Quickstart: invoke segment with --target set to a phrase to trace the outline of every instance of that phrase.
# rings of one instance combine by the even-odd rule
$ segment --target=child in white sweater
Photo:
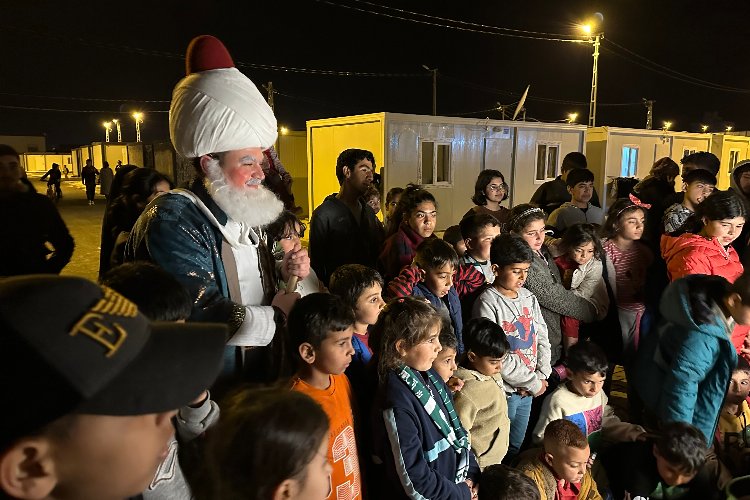
[[[539,419],[533,433],[533,440],[536,445],[543,441],[545,428],[552,421],[563,418],[576,424],[587,437],[592,452],[598,452],[601,439],[618,442],[635,440],[646,431],[640,426],[620,421],[608,404],[608,399],[602,389],[606,376],[608,364],[605,354],[595,343],[583,341],[570,348],[566,362],[567,368],[567,381],[562,384],[544,401]]]

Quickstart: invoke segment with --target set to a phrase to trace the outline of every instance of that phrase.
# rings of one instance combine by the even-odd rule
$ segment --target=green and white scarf
[[[426,374],[432,384],[436,389],[448,412],[448,418],[435,400],[432,393],[414,369],[404,366],[396,372],[400,378],[417,398],[438,428],[441,433],[458,455],[458,467],[454,482],[459,483],[465,480],[468,472],[469,464],[469,453],[470,445],[468,437],[456,413],[451,399],[441,382],[429,370]]]

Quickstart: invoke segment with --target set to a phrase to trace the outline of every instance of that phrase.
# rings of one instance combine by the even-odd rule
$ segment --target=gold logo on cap
[[[104,297],[88,312],[77,322],[70,333],[71,337],[82,333],[106,348],[106,357],[114,355],[127,337],[127,333],[120,325],[108,318],[104,318],[105,314],[109,316],[134,317],[137,315],[137,308],[134,304],[115,292],[103,286]]]

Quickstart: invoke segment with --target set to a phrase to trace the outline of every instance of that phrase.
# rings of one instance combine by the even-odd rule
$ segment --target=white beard
[[[243,223],[251,227],[260,227],[265,226],[277,219],[284,209],[284,205],[273,192],[261,185],[253,189],[236,188],[228,183],[218,159],[211,159],[207,166],[204,184],[210,196],[232,221]]]

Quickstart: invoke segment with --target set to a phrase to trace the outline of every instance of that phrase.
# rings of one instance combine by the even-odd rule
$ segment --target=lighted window
[[[450,185],[452,182],[451,159],[451,144],[447,142],[423,141],[421,143],[420,167],[421,177],[420,183],[423,185]]]
[[[558,173],[559,157],[560,145],[557,143],[537,143],[536,168],[536,172],[535,177],[536,181],[544,181],[551,180],[557,177]]]
[[[623,146],[621,164],[621,170],[620,177],[635,177],[637,173],[638,155],[639,150],[637,146]]]

